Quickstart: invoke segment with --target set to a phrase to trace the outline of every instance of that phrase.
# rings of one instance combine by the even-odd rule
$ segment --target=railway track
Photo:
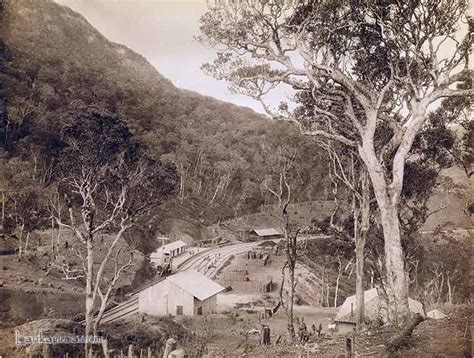
[[[139,299],[138,295],[134,295],[126,301],[112,308],[105,312],[102,318],[101,323],[105,323],[112,322],[116,320],[128,317],[138,313],[139,304],[138,303],[138,299]]]
[[[193,269],[201,273],[210,278],[214,278],[220,269],[228,260],[231,257],[251,250],[258,243],[246,243],[244,244],[238,244],[210,250],[205,252],[201,256],[192,258],[181,265],[178,269],[178,271],[183,271]]]
[[[231,257],[251,250],[260,242],[247,243],[224,246],[212,249],[196,254],[185,261],[178,266],[177,271],[180,272],[193,269],[201,273],[210,278],[214,278],[221,269]],[[100,323],[105,323],[112,322],[116,320],[126,318],[138,313],[139,307],[139,293],[145,289],[165,279],[166,278],[160,278],[133,292],[132,292],[127,300],[105,312]]]

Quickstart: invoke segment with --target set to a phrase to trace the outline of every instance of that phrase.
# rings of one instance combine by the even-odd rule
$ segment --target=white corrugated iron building
[[[195,270],[189,270],[172,275],[161,281],[147,288],[139,293],[139,312],[154,315],[182,315],[186,316],[203,315],[208,315],[216,312],[217,300],[217,294],[226,289]]]

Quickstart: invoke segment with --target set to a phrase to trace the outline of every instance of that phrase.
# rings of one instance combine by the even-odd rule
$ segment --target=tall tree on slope
[[[472,20],[467,17],[467,2],[446,0],[373,1],[369,2],[330,0],[326,1],[292,2],[269,0],[257,2],[216,2],[201,19],[201,41],[214,47],[218,53],[214,63],[204,65],[204,70],[217,78],[229,81],[231,90],[258,99],[273,118],[294,121],[305,133],[337,141],[354,148],[367,168],[376,199],[383,229],[389,315],[389,320],[396,321],[408,313],[408,298],[398,210],[405,171],[405,163],[417,133],[442,98],[457,96],[472,96],[474,92],[470,86],[473,72],[466,66],[472,41]],[[310,94],[315,104],[309,109],[301,109],[284,103],[275,111],[265,101],[265,95],[282,85]]]
[[[59,226],[68,230],[74,235],[75,241],[71,245],[71,249],[82,262],[82,268],[72,270],[68,262],[52,262],[52,268],[58,269],[69,279],[83,278],[85,282],[85,330],[86,336],[97,333],[98,326],[117,282],[120,277],[132,264],[133,252],[125,252],[125,258],[120,245],[125,233],[136,224],[138,220],[175,193],[178,180],[174,166],[165,164],[151,158],[144,148],[134,141],[126,125],[116,117],[108,114],[91,110],[78,113],[74,113],[72,123],[63,128],[63,139],[66,145],[62,157],[61,170],[62,176],[59,191],[65,198],[64,205],[52,205],[52,216]],[[111,235],[111,239],[106,246],[98,238],[105,234]],[[85,342],[85,356],[88,357],[91,352],[89,345]],[[96,262],[100,251],[104,251],[100,264]],[[94,321],[94,311],[98,305],[99,312]],[[112,277],[105,273],[112,270]]]

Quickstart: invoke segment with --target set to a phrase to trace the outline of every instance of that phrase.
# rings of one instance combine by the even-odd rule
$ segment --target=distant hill
[[[434,213],[429,217],[422,229],[424,231],[432,231],[438,228],[450,230],[458,228],[467,229],[474,229],[474,224],[472,218],[469,214],[467,209],[470,203],[474,203],[474,177],[468,179],[464,171],[459,168],[453,167],[448,169],[444,169],[440,174],[442,183],[439,189],[436,190],[430,199],[429,204],[431,209]]]
[[[300,166],[306,171],[325,166],[315,146],[288,124],[270,122],[251,110],[177,88],[165,78],[143,57],[124,46],[107,40],[79,14],[50,0],[7,0],[3,2],[1,39],[5,46],[3,62],[0,74],[0,108],[3,120],[0,124],[0,148],[4,149],[3,161],[10,161],[15,158],[27,162],[35,157],[35,170],[42,172],[50,171],[47,185],[55,179],[51,167],[56,159],[54,144],[63,125],[68,119],[66,113],[92,107],[115,114],[127,123],[131,131],[161,159],[175,163],[181,177],[181,187],[177,198],[158,212],[161,222],[151,230],[166,233],[172,231],[174,221],[166,218],[184,218],[196,226],[195,235],[200,237],[200,226],[256,211],[266,199],[260,185],[271,170],[268,155],[274,153],[281,143],[297,143],[301,150]],[[297,189],[307,199],[315,198],[323,192],[324,185],[310,185],[302,182]],[[315,183],[324,179],[325,169],[310,177]]]
[[[0,73],[0,160],[2,165],[19,161],[25,166],[34,167],[40,178],[46,178],[40,185],[46,187],[54,182],[55,148],[61,128],[68,119],[66,113],[92,107],[115,114],[125,121],[133,133],[161,159],[175,163],[181,177],[180,190],[175,200],[161,208],[150,228],[143,228],[141,235],[148,237],[172,232],[183,237],[207,238],[212,234],[201,228],[218,222],[258,212],[262,206],[272,202],[271,196],[261,185],[272,170],[278,147],[283,143],[297,146],[300,150],[298,163],[299,179],[293,192],[298,193],[300,202],[330,199],[331,192],[324,158],[309,138],[302,136],[290,124],[270,122],[251,110],[177,88],[157,71],[145,58],[124,46],[107,40],[79,14],[50,0],[4,0],[2,4],[0,40],[4,43]],[[458,200],[449,194],[452,202],[449,208],[431,217],[428,226],[432,227],[447,214],[457,226],[466,226],[471,222],[462,212],[463,200]],[[433,203],[446,201],[444,192]]]

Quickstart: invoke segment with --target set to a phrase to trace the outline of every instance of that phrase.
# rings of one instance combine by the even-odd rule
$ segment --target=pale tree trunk
[[[364,286],[364,256],[363,247],[360,242],[360,238],[356,243],[356,303],[356,310],[355,314],[357,327],[360,327],[364,320],[364,291],[365,293]]]
[[[27,254],[28,246],[29,242],[30,232],[27,232],[25,246],[24,253]]]
[[[364,145],[359,147],[359,152],[367,168],[368,173],[370,177],[379,209],[384,238],[386,289],[388,304],[388,321],[395,322],[407,315],[409,313],[408,302],[408,293],[405,274],[404,257],[401,241],[398,212],[398,206],[402,182],[398,181],[388,185],[384,174],[385,170],[376,156],[372,140],[366,138]],[[397,167],[393,169],[402,171],[396,173],[398,178],[403,177],[403,168],[400,168],[400,159],[398,159]]]
[[[396,321],[409,313],[408,304],[408,296],[405,272],[403,250],[401,244],[398,213],[396,206],[389,205],[380,209],[384,238],[385,264],[387,287],[389,321]]]
[[[22,245],[23,247],[22,240],[22,236],[23,234],[21,230],[19,237],[19,241],[18,254],[18,259],[21,260],[22,260]]]
[[[61,229],[61,225],[58,225],[58,227],[56,239],[56,247],[58,251],[59,249],[60,241]],[[57,196],[58,200],[57,199],[58,213],[58,220],[61,221],[61,209],[60,196],[58,192]]]
[[[340,258],[341,257],[337,257],[338,261],[338,275],[336,281],[334,297],[334,307],[337,307],[338,292],[339,286],[340,278],[342,274],[342,262]]]
[[[19,250],[18,252],[19,256],[19,260],[22,260],[23,254],[23,237],[25,224],[21,224],[19,228],[20,233],[19,234]]]
[[[447,274],[447,279],[448,295],[448,301],[451,305],[453,303],[453,299],[452,288],[451,286],[449,274]]]
[[[330,285],[329,280],[327,280],[326,287],[326,307],[330,307],[329,299],[330,293]]]
[[[181,204],[185,203],[184,202],[185,194],[185,179],[187,170],[187,168],[185,172],[183,164],[180,164],[180,183],[179,196]]]
[[[418,270],[419,262],[417,259],[414,264],[414,279],[415,287],[415,291],[418,291]]]
[[[294,343],[296,337],[294,325],[294,311],[293,313],[296,284],[295,279],[295,270],[297,259],[303,255],[304,249],[301,252],[298,248],[298,243],[297,239],[299,230],[292,230],[288,210],[291,200],[291,188],[287,178],[288,170],[292,168],[293,162],[296,156],[296,151],[292,158],[287,160],[284,164],[279,176],[279,188],[275,190],[268,187],[265,180],[265,188],[278,199],[280,212],[278,216],[283,232],[286,243],[286,262],[282,273],[287,265],[290,277],[289,282],[290,286],[288,294],[288,303],[284,305],[287,315],[287,329],[289,337],[291,343]],[[281,303],[283,304],[282,293],[283,285],[280,292]],[[231,175],[228,175],[228,181]]]
[[[325,282],[324,277],[325,279],[325,273],[323,268],[322,267],[321,276],[321,297],[320,301],[321,303],[321,307],[324,307],[324,286]]]
[[[288,303],[287,326],[288,333],[290,338],[291,342],[294,343],[296,335],[294,325],[294,299],[295,279],[294,264],[289,264],[290,280],[289,302]]]
[[[2,218],[1,228],[5,227],[4,226],[5,216],[5,193],[2,189],[2,209],[1,220]]]
[[[54,219],[51,219],[51,252],[54,253],[54,247],[55,249],[54,240]]]
[[[296,251],[296,237],[294,240],[290,237],[289,228],[289,216],[285,209],[284,215],[284,219],[285,223],[284,228],[284,234],[286,242],[286,247],[287,261],[289,272],[289,282],[290,286],[288,295],[289,295],[286,309],[287,313],[287,329],[289,336],[290,341],[294,344],[296,336],[294,325],[294,304],[295,282]]]
[[[355,240],[356,266],[356,324],[359,329],[364,322],[365,299],[364,296],[365,289],[364,285],[365,281],[364,269],[365,253],[365,246],[370,223],[370,188],[369,186],[367,173],[365,170],[362,176],[362,193],[360,201],[360,232],[355,232],[356,237]]]
[[[442,300],[444,285],[444,274],[441,274],[441,280],[440,287],[438,291],[438,295],[436,303],[438,303]]]
[[[85,328],[85,334],[86,338],[85,349],[85,357],[89,357],[89,351],[90,347],[87,341],[88,336],[90,336],[92,331],[94,315],[94,311],[93,284],[93,268],[94,256],[92,238],[88,237],[86,242],[87,256],[87,262],[86,285],[86,299]]]

